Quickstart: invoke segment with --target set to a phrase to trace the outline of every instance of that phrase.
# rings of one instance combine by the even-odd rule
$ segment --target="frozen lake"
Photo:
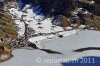
[[[62,54],[56,54],[52,53],[54,54],[51,53],[51,54],[44,51],[38,50],[28,50],[22,49],[14,50],[13,53],[14,57],[8,61],[1,63],[0,66],[62,66],[62,64],[60,64],[64,61],[56,62],[52,61],[55,60],[56,60],[56,61],[60,59],[73,59],[71,60],[76,59],[78,59],[82,57],[89,56],[95,56],[100,57],[100,51],[98,50],[89,50],[82,52],[74,52],[72,51],[80,48],[93,47],[100,47],[100,32],[98,31],[90,31],[86,30],[84,31],[79,31],[77,35],[73,35],[62,38],[53,39],[45,42],[44,45],[45,43],[45,49],[50,49],[48,50],[55,51],[60,53]]]

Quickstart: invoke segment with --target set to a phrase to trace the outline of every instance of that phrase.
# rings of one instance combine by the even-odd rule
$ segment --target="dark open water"
[[[71,61],[67,63],[68,62],[62,63],[62,66],[100,66],[100,57],[91,56],[87,56],[89,57],[86,57],[78,59],[78,61]]]

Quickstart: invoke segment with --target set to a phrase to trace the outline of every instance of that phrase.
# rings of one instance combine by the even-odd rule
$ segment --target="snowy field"
[[[0,66],[62,66],[62,64],[60,64],[64,61],[58,63],[50,62],[50,58],[52,60],[53,58],[53,60],[57,59],[55,60],[64,59],[78,59],[82,57],[89,56],[95,56],[100,57],[100,51],[98,50],[90,50],[82,52],[73,52],[73,50],[81,48],[90,47],[100,47],[100,32],[98,31],[92,31],[87,30],[83,31],[79,31],[78,34],[75,35],[75,34],[68,36],[67,36],[63,38],[55,38],[44,42],[45,46],[45,49],[49,49],[53,51],[55,51],[60,53],[62,54],[58,54],[46,53],[45,51],[39,50],[28,50],[22,49],[14,50],[13,53],[14,57],[8,61],[1,63],[0,62]]]

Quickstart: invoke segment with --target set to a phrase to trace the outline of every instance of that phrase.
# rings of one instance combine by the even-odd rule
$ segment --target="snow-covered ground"
[[[58,26],[52,25],[51,20],[52,22],[52,18],[48,18],[44,20],[43,21],[44,17],[45,16],[39,15],[36,16],[35,12],[34,14],[32,10],[33,9],[27,9],[26,7],[27,11],[26,9],[27,12],[18,11],[18,9],[13,8],[9,9],[9,10],[13,17],[14,21],[17,25],[17,27],[21,28],[18,30],[18,34],[19,36],[23,36],[25,32],[25,24],[24,23],[25,21],[26,25],[27,23],[29,28],[30,26],[33,30],[35,35],[38,35],[39,33],[48,34],[43,36],[40,35],[29,39],[30,42],[32,42],[36,43],[37,46],[42,49],[43,47],[44,46],[40,43],[45,41],[43,40],[53,39],[51,38],[56,38],[60,35],[63,35],[65,38],[65,36],[69,36],[73,34],[75,34],[79,31],[78,30],[64,31],[64,29],[62,27]],[[66,27],[66,29],[71,29],[71,27]],[[55,35],[51,33],[57,33]],[[22,17],[23,15],[23,19]],[[24,20],[24,22],[22,21]],[[37,43],[38,41],[38,45]]]
[[[64,31],[62,27],[52,25],[51,20],[53,19],[48,18],[45,20],[40,22],[44,17],[42,15],[36,16],[36,14],[31,11],[33,10],[29,9],[28,8],[27,13],[22,12],[17,10],[18,9],[12,8],[11,10],[10,8],[10,13],[15,16],[13,17],[15,21],[15,22],[20,29],[18,32],[19,36],[23,36],[23,35],[25,31],[25,26],[24,24],[20,19],[23,14],[25,16],[23,17],[24,21],[28,24],[28,27],[30,27],[35,31],[34,35],[35,34],[43,33],[48,35],[42,35],[41,37],[41,35],[34,37],[32,37],[28,40],[31,42],[32,42],[36,43],[37,47],[39,47],[41,49],[45,49],[49,50],[48,49],[55,52],[55,51],[59,53],[62,53],[60,54],[54,54],[50,53],[52,54],[46,52],[42,50],[34,50],[20,49],[14,50],[13,53],[14,57],[8,61],[1,63],[0,66],[63,66],[60,64],[64,61],[63,60],[68,59],[77,59],[81,57],[88,56],[100,56],[100,52],[97,50],[90,50],[82,52],[73,52],[73,50],[81,48],[90,47],[98,47],[100,46],[99,42],[100,44],[100,33],[99,31],[95,31],[83,30],[85,31],[76,30]],[[58,38],[59,35],[63,35],[65,37],[61,38]],[[66,27],[67,29],[71,29],[71,27]],[[84,25],[82,26],[80,26],[80,28],[85,27]],[[59,61],[59,59],[63,59],[61,60],[63,61]],[[53,61],[55,60],[59,62],[57,62]],[[57,34],[52,34],[52,33],[56,33]]]
[[[56,51],[61,53],[63,54],[51,54],[44,52],[46,51],[38,50],[28,50],[22,49],[14,50],[13,53],[14,57],[8,61],[1,63],[0,66],[62,66],[61,63],[62,62],[57,63],[51,60],[67,59],[75,59],[86,56],[99,56],[100,58],[100,51],[98,50],[90,50],[82,52],[73,52],[73,50],[81,48],[90,47],[100,47],[100,32],[98,31],[92,31],[86,30],[84,31],[79,31],[78,34],[71,35],[63,38],[55,38],[51,40],[49,40],[45,42],[44,41],[45,47],[45,49],[49,49],[53,51]]]
[[[15,23],[19,25],[24,25],[22,24],[23,22],[19,20],[23,14],[25,16],[23,17],[24,21],[28,24],[29,27],[33,28],[34,31],[35,29],[35,34],[42,33],[48,33],[60,31],[64,31],[62,27],[56,26],[54,28],[51,22],[52,19],[48,18],[42,21],[39,20],[42,20],[44,17],[40,15],[35,16],[37,15],[36,14],[32,12],[32,9],[28,9],[27,12],[27,13],[22,12],[17,10],[18,9],[12,8],[10,9],[10,13],[14,15],[15,16],[17,16],[13,19],[17,19],[15,21]],[[23,27],[19,26],[21,30],[22,28],[22,31],[17,32],[19,33],[19,36],[23,36],[22,35],[24,31],[23,31]],[[38,24],[39,23],[41,24]],[[25,29],[24,28],[24,30],[25,30]]]

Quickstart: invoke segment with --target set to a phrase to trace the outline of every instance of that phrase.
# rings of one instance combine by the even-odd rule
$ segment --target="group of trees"
[[[36,5],[37,7],[38,5],[37,10],[32,9],[35,11],[40,10],[40,12],[38,14],[41,12],[46,16],[54,16],[62,14],[64,15],[66,13],[66,9],[68,13],[69,6],[70,8],[72,4],[72,0],[61,0],[63,1],[59,0],[17,0],[19,4],[20,9],[23,9],[24,8],[26,4],[30,4],[33,9]]]
[[[93,13],[96,14],[97,14],[97,11],[95,11],[96,8],[100,6],[100,1],[98,0],[94,0],[95,2],[95,4],[91,4],[83,2],[79,0],[61,0],[63,1],[59,0],[17,0],[21,9],[23,9],[27,3],[28,4],[29,4],[33,7],[38,6],[37,10],[41,9],[40,12],[41,12],[46,16],[50,16],[63,15],[68,17],[70,13],[70,11],[71,11],[76,7],[84,8],[84,9],[88,10],[88,11]],[[84,0],[84,1],[88,1],[88,0]],[[91,0],[89,0],[89,1],[93,1]]]
[[[89,18],[93,17],[91,18],[95,17],[92,15],[100,16],[100,11],[99,13],[100,9],[100,0],[15,0],[19,3],[19,7],[20,9],[18,10],[22,10],[25,6],[26,4],[27,6],[27,4],[31,6],[29,7],[33,9],[33,12],[38,11],[38,13],[36,12],[37,15],[40,15],[41,13],[46,17],[53,17],[54,18],[53,21],[55,21],[59,20],[58,16],[59,17],[60,15],[61,18],[60,19],[62,20],[60,20],[62,23],[63,20],[62,19],[65,19],[66,16],[66,19],[76,17],[71,13],[76,10],[78,9],[76,8],[82,8],[82,12],[79,12],[76,14],[79,18],[79,20],[77,21],[77,19],[73,20],[75,22],[78,22],[80,20],[81,25],[82,24],[86,24],[87,19],[85,18]],[[83,12],[84,12],[87,11],[92,14],[91,16],[89,15],[91,17],[86,17],[87,15],[88,14],[84,15]],[[66,20],[65,22],[67,22]]]

